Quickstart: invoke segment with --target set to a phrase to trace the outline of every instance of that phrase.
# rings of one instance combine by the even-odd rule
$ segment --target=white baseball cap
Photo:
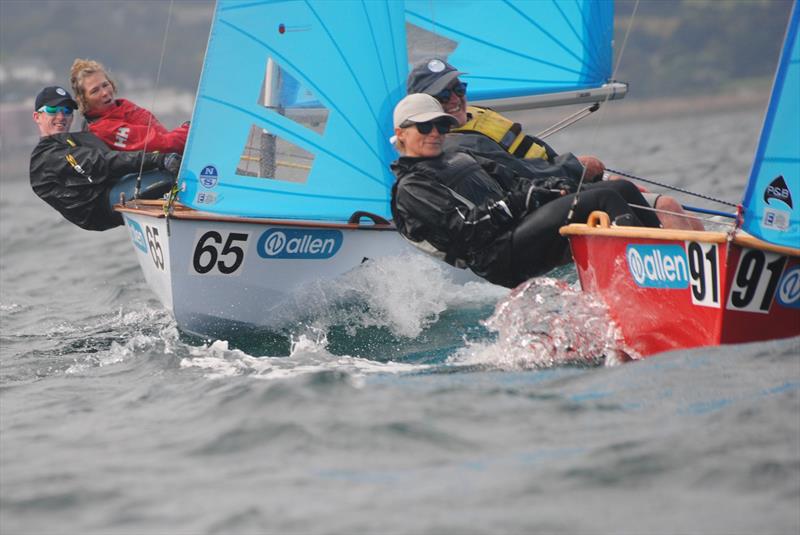
[[[422,93],[416,93],[407,96],[400,101],[395,107],[393,117],[394,127],[397,128],[406,123],[421,123],[444,117],[450,120],[453,125],[457,125],[458,121],[455,117],[449,114],[445,113],[439,101],[430,95]]]

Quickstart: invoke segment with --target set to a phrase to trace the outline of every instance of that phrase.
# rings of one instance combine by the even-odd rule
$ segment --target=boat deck
[[[300,220],[278,219],[230,216],[195,210],[178,202],[174,202],[169,211],[169,218],[179,220],[195,220],[219,222],[232,222],[301,227],[393,231],[397,229],[394,224],[378,216],[364,212],[357,212],[353,214],[348,222],[332,222]],[[165,200],[146,200],[138,199],[114,206],[115,211],[122,213],[132,213],[157,218],[166,218]]]

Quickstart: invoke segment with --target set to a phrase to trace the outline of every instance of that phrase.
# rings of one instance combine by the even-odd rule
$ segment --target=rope
[[[612,72],[612,81],[616,78],[627,43],[639,5],[640,0],[636,0],[625,34],[615,66]],[[570,224],[573,218],[575,209],[579,201],[579,197],[585,178],[586,172],[586,168],[584,167],[574,198],[566,219],[566,223]],[[606,108],[607,107],[603,106],[592,134],[592,139],[596,140],[599,127],[603,120]],[[603,104],[607,103],[611,95],[609,94],[603,102]]]
[[[160,80],[160,76],[164,60],[167,38],[169,30],[174,0],[170,0],[168,14],[162,44],[161,54],[156,77],[155,82],[150,109],[153,109]],[[141,181],[147,146],[147,141],[151,126],[153,115],[151,111],[148,121],[145,137],[145,142],[142,151],[142,157],[139,172],[135,184],[134,199],[138,199],[140,194]]]
[[[734,222],[728,222],[720,221],[711,216],[706,217],[690,215],[685,213],[680,213],[668,210],[647,206],[629,203],[631,207],[643,210],[647,210],[653,212],[667,214],[688,219],[692,219],[700,221],[705,221],[712,222],[719,225],[728,225],[733,226]],[[719,216],[722,216],[730,218],[735,218],[735,215],[718,212],[708,211],[707,213]]]
[[[606,168],[607,172],[655,185],[707,200],[736,208],[739,205],[730,202],[694,192],[678,187],[656,181],[651,179],[647,179],[612,169]]]

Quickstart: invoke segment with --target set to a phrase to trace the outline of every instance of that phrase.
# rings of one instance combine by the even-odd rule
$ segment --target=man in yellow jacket
[[[523,132],[519,124],[490,109],[469,106],[466,93],[468,85],[459,79],[459,75],[464,74],[443,59],[433,57],[423,60],[414,66],[407,80],[408,94],[426,93],[435,97],[441,104],[445,112],[458,119],[458,127],[451,130],[445,141],[444,150],[466,149],[497,161],[510,167],[523,176],[548,174],[567,175],[574,174],[576,159],[580,164],[578,174],[583,173],[585,182],[602,181],[605,165],[595,156],[573,156],[570,152],[560,155],[542,140]],[[696,230],[705,230],[700,220],[680,216],[685,213],[677,200],[667,195],[645,193],[646,200],[659,211],[658,216],[664,228]]]

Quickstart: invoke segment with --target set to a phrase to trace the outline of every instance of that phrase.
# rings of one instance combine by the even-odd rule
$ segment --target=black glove
[[[563,190],[569,193],[574,193],[577,189],[577,182],[572,179],[563,177],[554,176],[541,179],[537,179],[533,182],[537,187],[548,190]]]
[[[160,156],[159,168],[166,171],[172,175],[176,177],[180,169],[181,161],[181,156],[176,153],[167,153]]]
[[[533,185],[527,188],[513,192],[508,197],[508,201],[513,214],[518,217],[536,209],[542,205],[561,196],[560,190],[554,191]]]

